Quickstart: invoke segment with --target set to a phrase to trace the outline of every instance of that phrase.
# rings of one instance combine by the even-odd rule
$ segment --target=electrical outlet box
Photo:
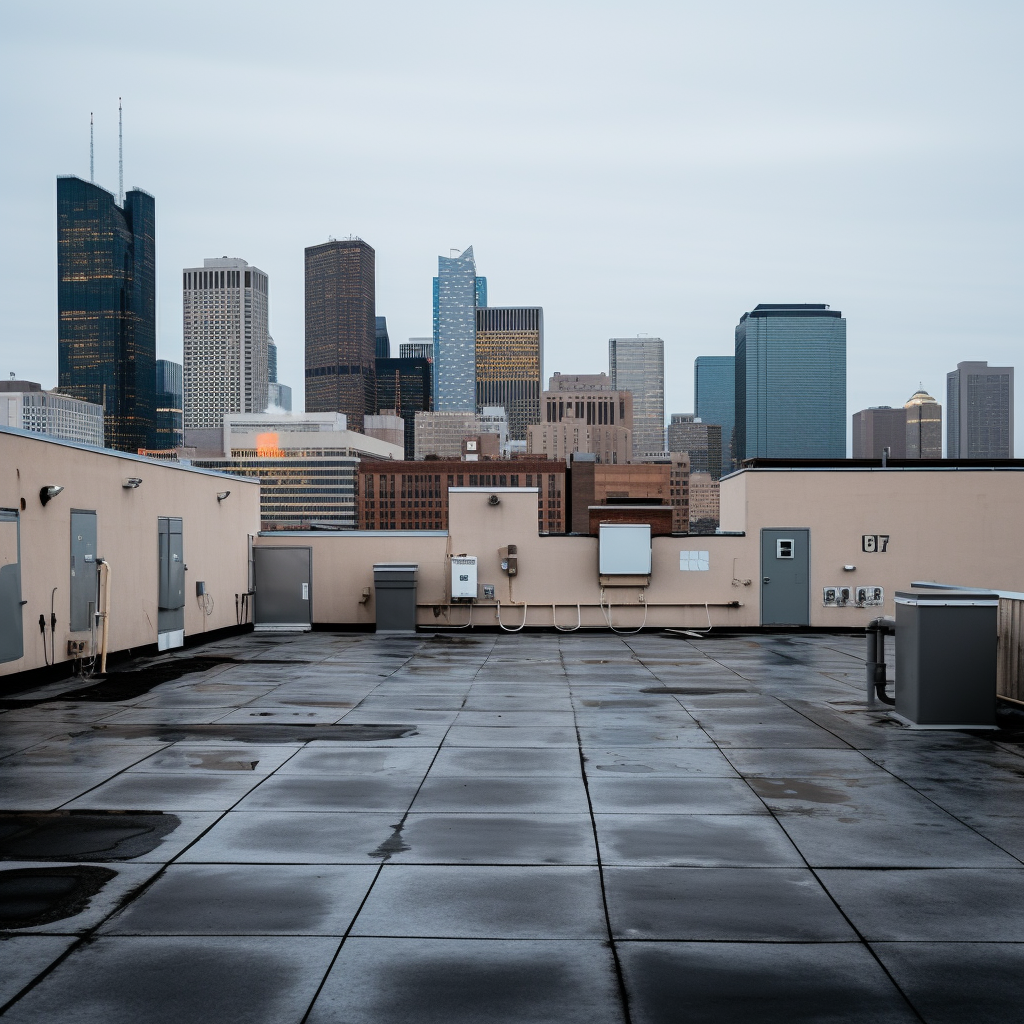
[[[837,594],[836,606],[844,607],[850,604],[853,599],[853,588],[848,586],[840,586],[836,588]]]
[[[881,606],[884,602],[884,592],[883,588],[872,586],[859,586],[855,588],[855,602],[857,606],[864,607]]]
[[[67,655],[71,657],[80,657],[84,655],[86,650],[87,641],[83,640],[71,640],[70,638],[67,642]]]
[[[482,584],[482,598],[485,600],[495,600],[495,588],[494,584]]]
[[[833,586],[823,588],[823,605],[826,607],[835,607],[838,603],[838,587]]]

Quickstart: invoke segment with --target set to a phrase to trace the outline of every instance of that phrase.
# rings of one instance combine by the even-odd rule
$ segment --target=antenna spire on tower
[[[123,169],[123,122],[121,97],[119,97],[119,199],[120,205],[124,206]]]
[[[94,184],[94,141],[93,112],[90,112],[90,182]]]

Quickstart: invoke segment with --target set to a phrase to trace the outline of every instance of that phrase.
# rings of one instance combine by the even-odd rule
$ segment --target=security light
[[[218,492],[216,496],[218,501],[218,502],[222,502],[230,495],[231,491],[227,490],[228,491]]]
[[[39,494],[41,504],[44,506],[53,498],[63,491],[64,487],[60,485],[48,485],[41,488]]]
[[[143,479],[136,477],[125,477],[122,482],[122,487],[125,489],[137,489],[141,484]]]

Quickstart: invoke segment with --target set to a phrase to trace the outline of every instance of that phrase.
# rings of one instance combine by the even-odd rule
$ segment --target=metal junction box
[[[997,654],[998,596],[990,593],[957,591],[919,591],[896,593],[896,714],[918,728],[995,728]]]
[[[452,556],[451,561],[451,601],[472,601],[477,599],[477,579],[478,561],[476,556]]]
[[[599,573],[603,576],[650,576],[652,567],[651,542],[651,528],[649,524],[622,524],[600,523],[599,528]]]

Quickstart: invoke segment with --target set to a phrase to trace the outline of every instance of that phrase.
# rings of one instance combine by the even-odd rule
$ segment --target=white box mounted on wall
[[[475,600],[477,596],[477,556],[452,556],[451,561],[451,600],[456,601]]]
[[[599,527],[599,571],[601,575],[630,575],[649,576],[651,572],[651,528],[649,524],[614,524],[602,523]]]

